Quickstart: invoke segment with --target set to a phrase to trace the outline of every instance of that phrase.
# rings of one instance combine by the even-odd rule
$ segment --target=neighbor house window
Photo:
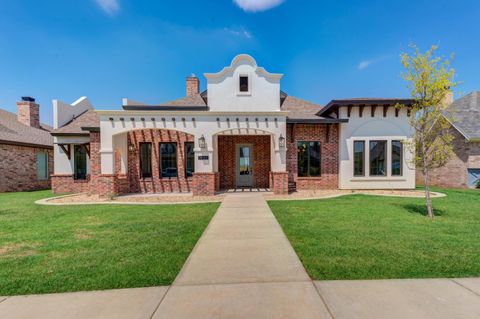
[[[297,144],[297,156],[298,176],[303,177],[312,177],[321,175],[321,169],[320,165],[321,161],[320,142],[299,141]]]
[[[354,141],[354,176],[364,176],[365,174],[365,141]]]
[[[241,75],[239,78],[239,91],[242,92],[249,92],[249,85],[248,76]]]
[[[152,144],[150,143],[141,143],[139,144],[140,150],[140,173],[142,178],[148,178],[152,177],[152,163],[151,158],[152,148]]]
[[[392,143],[392,148],[391,153],[392,151],[392,155],[391,170],[392,168],[391,175],[394,176],[402,176],[402,161],[403,149],[401,141],[395,140],[394,140],[390,143]]]
[[[74,179],[81,180],[82,180],[86,179],[87,173],[87,154],[86,149],[84,146],[80,145],[74,145]]]
[[[47,180],[48,178],[48,153],[46,152],[41,152],[37,153],[37,176],[39,180]]]
[[[387,145],[386,141],[370,141],[370,176],[386,176],[386,145]]]
[[[178,176],[177,167],[177,143],[160,143],[160,172],[161,178],[170,178]]]
[[[186,142],[185,145],[185,176],[188,177],[192,177],[194,172],[195,153],[194,152],[194,143],[192,142]]]

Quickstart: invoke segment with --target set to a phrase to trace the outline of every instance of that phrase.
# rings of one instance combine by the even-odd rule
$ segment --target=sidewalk
[[[427,319],[480,318],[480,278],[454,279],[428,279],[337,281],[311,281],[301,263],[261,194],[248,193],[244,194],[228,194],[214,217],[192,252],[172,286],[30,296],[0,297],[0,318],[113,318],[324,318],[335,319],[360,318],[377,319],[392,318]]]

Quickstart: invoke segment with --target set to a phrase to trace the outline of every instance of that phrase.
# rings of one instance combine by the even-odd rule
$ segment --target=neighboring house
[[[412,133],[408,122],[410,99],[361,99],[333,100],[325,107],[285,94],[279,86],[283,75],[270,73],[258,66],[251,56],[242,54],[235,57],[231,64],[218,73],[206,73],[207,90],[200,93],[199,79],[193,75],[186,80],[186,97],[158,105],[148,105],[128,99],[123,99],[123,110],[94,110],[87,98],[82,98],[71,105],[58,101],[54,101],[55,173],[51,182],[54,192],[89,192],[102,195],[141,192],[191,192],[195,195],[212,195],[216,190],[240,187],[268,188],[277,193],[285,193],[294,189],[411,189],[415,187],[415,170],[406,166],[411,154],[403,150],[401,141],[411,138]],[[409,106],[403,109],[394,108],[398,102]]]
[[[53,140],[50,134],[51,127],[44,124],[40,123],[39,112],[39,105],[35,103],[35,99],[28,97],[23,97],[21,102],[17,102],[17,115],[1,109],[0,110],[0,192],[29,191],[34,190],[47,189],[51,187],[50,178],[50,174],[53,173]]]
[[[449,108],[449,118],[452,118],[452,127],[451,132],[454,138],[453,142],[454,152],[452,157],[445,166],[432,170],[429,174],[431,184],[436,186],[462,188],[475,188],[480,179],[480,92],[473,92],[453,102]],[[418,169],[417,178],[418,184],[423,184],[423,175]]]

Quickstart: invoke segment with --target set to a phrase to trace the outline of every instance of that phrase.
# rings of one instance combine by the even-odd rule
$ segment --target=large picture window
[[[46,152],[41,152],[37,153],[37,176],[39,180],[47,180],[48,178],[48,153]]]
[[[403,150],[401,141],[395,140],[394,140],[390,143],[392,143],[392,151],[391,149],[392,154],[392,158],[391,167],[392,171],[391,172],[392,176],[402,176],[402,160]]]
[[[194,148],[194,143],[192,142],[186,142],[185,145],[185,176],[188,177],[192,177],[194,172],[195,157]]]
[[[314,142],[302,141],[297,142],[297,163],[298,169],[297,169],[299,177],[313,177],[321,175],[321,151],[320,142],[312,141]]]
[[[364,176],[365,174],[365,141],[354,141],[354,176]]]
[[[386,176],[386,145],[387,145],[386,141],[370,141],[370,176]]]
[[[177,143],[160,143],[160,172],[161,178],[170,178],[178,176],[177,161]]]
[[[140,173],[142,178],[148,178],[152,177],[152,162],[151,158],[152,150],[152,144],[150,143],[141,143],[139,144],[140,150]]]
[[[84,146],[80,145],[74,145],[74,179],[81,180],[85,180],[87,175],[87,156],[86,149]]]

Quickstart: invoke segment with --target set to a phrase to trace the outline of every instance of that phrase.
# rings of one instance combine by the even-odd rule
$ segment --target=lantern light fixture
[[[286,143],[286,139],[284,138],[282,134],[281,134],[279,138],[279,146],[280,148],[284,148]]]
[[[202,149],[206,148],[206,140],[203,134],[198,140],[199,147]]]

